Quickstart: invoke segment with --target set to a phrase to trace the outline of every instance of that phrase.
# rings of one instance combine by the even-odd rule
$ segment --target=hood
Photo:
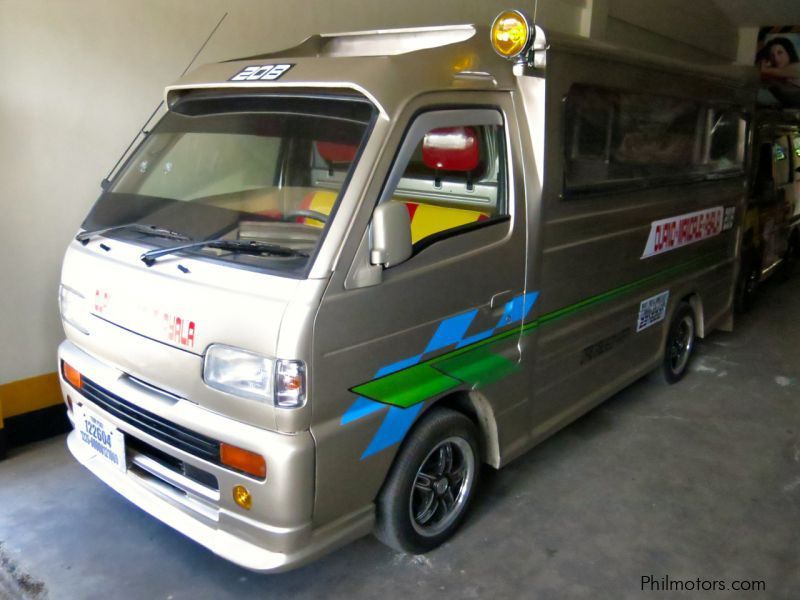
[[[83,296],[88,314],[88,335],[66,324],[65,329],[69,341],[99,360],[145,383],[240,421],[263,427],[296,430],[295,422],[282,425],[274,407],[258,401],[232,396],[206,386],[202,379],[204,355],[210,344],[223,344],[273,357],[279,356],[281,351],[291,358],[302,357],[302,344],[316,311],[319,290],[324,289],[324,282],[297,280],[230,266],[212,261],[169,256],[148,267],[139,259],[143,247],[113,239],[91,239],[86,247],[75,241],[67,249],[62,272],[62,284]],[[279,343],[281,323],[291,303],[293,324],[292,333]]]

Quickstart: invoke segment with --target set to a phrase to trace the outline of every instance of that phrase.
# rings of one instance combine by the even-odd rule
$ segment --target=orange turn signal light
[[[73,367],[66,362],[62,361],[62,372],[65,379],[68,382],[75,388],[79,390],[82,388],[82,378],[80,373]]]
[[[266,463],[264,457],[252,452],[224,443],[220,443],[220,458],[222,464],[262,479],[266,477]]]

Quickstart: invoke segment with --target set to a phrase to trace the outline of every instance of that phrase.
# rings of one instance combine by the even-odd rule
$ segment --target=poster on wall
[[[755,64],[759,69],[765,89],[759,97],[761,103],[775,104],[788,108],[800,108],[800,25],[796,26],[771,26],[761,27],[759,31]]]

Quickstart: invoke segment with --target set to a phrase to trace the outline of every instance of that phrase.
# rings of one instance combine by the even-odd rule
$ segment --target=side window
[[[708,134],[709,138],[706,163],[711,171],[722,171],[741,168],[744,158],[744,151],[746,135],[746,122],[738,111],[710,109],[709,114]]]
[[[621,94],[619,101],[619,118],[614,137],[613,159],[623,171],[625,176],[658,176],[675,174],[675,169],[685,171],[692,164],[695,152],[698,106],[690,101],[672,98],[639,94]]]
[[[698,147],[696,134],[700,110],[695,102],[675,98],[592,88],[583,86],[573,86],[567,97],[567,141],[566,181],[568,188],[613,182],[618,183],[637,179],[670,176],[689,170],[695,161]]]
[[[605,161],[609,155],[614,112],[610,103],[606,99],[595,96],[587,99],[575,116],[575,124],[572,132],[571,159],[599,159]]]
[[[421,242],[426,245],[442,237],[468,231],[482,223],[509,215],[506,194],[503,127],[499,125],[465,125],[427,129],[412,153],[388,201],[403,203],[409,212],[412,242],[417,248]]]
[[[567,191],[606,184],[629,185],[714,173],[741,172],[743,168],[746,136],[746,122],[735,108],[711,107],[700,102],[676,97],[574,85],[566,96],[566,135],[565,182]]]

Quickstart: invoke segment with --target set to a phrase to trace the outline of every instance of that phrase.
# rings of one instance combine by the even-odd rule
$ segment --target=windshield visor
[[[120,228],[104,235],[139,243],[154,248],[166,248],[206,240],[237,240],[253,243],[245,253],[232,244],[189,248],[175,253],[230,263],[245,268],[260,269],[292,277],[305,277],[333,216],[372,120],[373,108],[365,101],[335,97],[211,97],[198,94],[183,99],[164,116],[122,168],[107,191],[102,194],[82,226],[86,231],[131,224],[170,230],[183,236],[181,241],[151,234],[143,227]],[[255,253],[253,247],[280,248],[287,251]]]

